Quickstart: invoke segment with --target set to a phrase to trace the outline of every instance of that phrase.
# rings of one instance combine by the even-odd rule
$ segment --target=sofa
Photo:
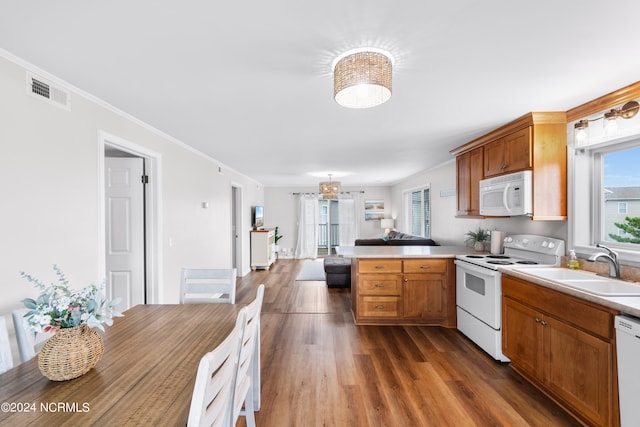
[[[359,239],[355,239],[355,246],[378,246],[382,245],[393,246],[439,246],[436,242],[431,239],[399,232],[395,231],[390,231],[387,235],[381,238]]]
[[[437,243],[431,239],[413,235],[402,233],[395,231],[390,231],[387,235],[382,238],[360,239],[355,240],[355,246],[429,246],[437,246]],[[326,283],[329,288],[346,288],[351,286],[351,258],[329,257],[324,258],[324,267],[326,279]]]

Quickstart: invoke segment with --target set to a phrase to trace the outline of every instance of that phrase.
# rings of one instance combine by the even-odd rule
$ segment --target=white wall
[[[162,159],[161,181],[162,255],[159,280],[151,285],[158,287],[159,303],[177,303],[180,267],[188,266],[230,267],[232,262],[231,207],[231,184],[241,187],[243,196],[242,227],[248,231],[250,227],[250,206],[264,203],[263,188],[253,180],[222,165],[223,174],[218,173],[220,163],[192,150],[130,117],[113,110],[98,100],[72,92],[70,112],[56,107],[26,93],[25,67],[31,67],[16,58],[0,58],[0,142],[2,149],[0,156],[0,193],[2,200],[0,211],[0,236],[2,243],[0,250],[0,315],[7,315],[12,309],[21,307],[20,299],[36,295],[35,289],[18,275],[20,271],[25,271],[47,282],[56,280],[51,266],[56,263],[65,271],[73,288],[103,281],[99,274],[103,262],[100,245],[103,233],[100,223],[99,133],[103,131],[159,154]],[[241,272],[249,272],[249,235],[247,231],[241,234],[243,249]],[[168,238],[174,239],[175,245],[168,246]],[[209,203],[208,210],[201,207],[204,201]],[[44,75],[48,80],[56,77]]]
[[[430,186],[431,202],[431,211],[432,237],[439,245],[464,245],[467,232],[481,227],[486,229],[505,231],[511,234],[520,233],[543,235],[567,240],[567,226],[566,221],[533,221],[527,217],[484,219],[455,218],[457,200],[455,194],[449,195],[448,191],[456,188],[456,169],[455,158],[431,169],[423,171],[408,178],[393,186],[392,195],[393,215],[396,219],[396,227],[402,231],[407,231],[403,222],[402,204],[404,191],[428,185]]]
[[[280,248],[290,248],[295,249],[297,234],[298,197],[291,193],[318,192],[318,187],[265,187],[264,195],[265,201],[265,228],[279,227],[279,234],[284,236],[279,242]],[[376,200],[381,199],[385,201],[385,217],[391,217],[391,187],[345,187],[342,191],[364,191],[360,196],[361,210],[365,200]],[[362,213],[359,225],[360,229],[359,238],[381,237],[383,231],[380,227],[380,221],[365,221]]]

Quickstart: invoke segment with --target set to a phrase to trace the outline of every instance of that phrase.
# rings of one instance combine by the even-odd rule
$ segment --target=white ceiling
[[[599,96],[640,80],[639,28],[640,4],[637,0],[600,1],[590,0],[468,0],[446,1],[328,0],[311,2],[296,0],[247,1],[153,0],[0,0],[0,47],[124,111],[267,186],[315,185],[320,180],[311,173],[339,176],[344,186],[389,184],[451,158],[449,150],[530,111],[564,111]],[[338,106],[333,99],[331,62],[345,50],[364,46],[386,49],[394,55],[393,96],[389,102],[373,109],[351,110]]]

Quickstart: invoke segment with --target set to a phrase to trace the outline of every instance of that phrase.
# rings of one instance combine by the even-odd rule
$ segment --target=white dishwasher
[[[621,426],[626,427],[637,425],[640,415],[640,407],[637,402],[640,402],[640,371],[638,368],[638,362],[640,359],[640,319],[635,317],[621,315],[615,317],[615,323],[617,347],[618,377]]]

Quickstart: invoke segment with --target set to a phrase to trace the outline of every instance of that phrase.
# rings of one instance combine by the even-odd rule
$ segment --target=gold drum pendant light
[[[341,186],[340,182],[335,181],[331,181],[331,174],[329,174],[329,182],[319,182],[319,191],[321,196],[325,199],[336,199],[341,190]]]
[[[387,53],[373,48],[366,48],[347,52],[336,59],[334,66],[334,98],[339,105],[349,108],[369,108],[382,104],[390,99],[392,91],[392,57]]]

